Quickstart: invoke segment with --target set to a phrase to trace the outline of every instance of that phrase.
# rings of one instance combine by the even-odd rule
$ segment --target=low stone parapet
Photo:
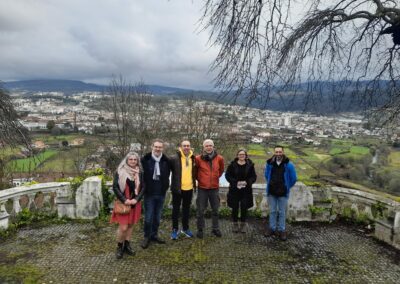
[[[21,186],[7,189],[0,191],[0,228],[7,229],[9,225],[9,220],[10,216],[14,216],[19,213],[22,209],[20,202],[21,198],[24,197],[28,199],[26,208],[37,208],[35,201],[35,197],[38,193],[42,193],[44,195],[44,199],[43,203],[50,206],[50,210],[54,210],[53,209],[50,203],[50,195],[59,191],[65,191],[70,189],[70,185],[69,182],[52,182],[48,183],[35,184],[26,186]],[[9,200],[12,200],[12,206],[11,210],[7,211],[6,205]]]

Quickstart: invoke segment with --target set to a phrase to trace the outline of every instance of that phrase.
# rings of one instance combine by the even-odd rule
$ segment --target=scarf
[[[217,152],[215,150],[213,151],[209,154],[205,152],[203,152],[202,158],[204,159],[202,160],[211,161],[217,156]]]
[[[160,164],[159,164],[161,159],[163,155],[162,154],[158,157],[156,157],[153,153],[152,151],[152,157],[155,161],[155,163],[153,175],[153,180],[159,180],[160,178],[161,173],[160,172]]]
[[[123,166],[118,169],[119,180],[118,181],[119,187],[121,192],[124,193],[127,179],[134,181],[135,181],[135,195],[139,195],[138,194],[140,182],[139,173],[139,167],[133,168],[132,168],[126,164],[123,165]]]

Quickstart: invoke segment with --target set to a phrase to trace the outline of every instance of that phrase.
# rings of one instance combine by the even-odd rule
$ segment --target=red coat
[[[198,183],[198,188],[207,189],[219,189],[219,177],[223,174],[224,170],[224,160],[221,155],[217,154],[211,161],[205,160],[202,155],[197,155],[196,158],[197,179]],[[212,162],[212,167],[210,166]]]

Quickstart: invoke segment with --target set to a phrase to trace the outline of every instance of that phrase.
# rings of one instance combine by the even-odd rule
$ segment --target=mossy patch
[[[42,271],[35,266],[27,264],[19,264],[15,265],[4,265],[0,266],[0,283],[37,283],[38,281],[44,274]]]

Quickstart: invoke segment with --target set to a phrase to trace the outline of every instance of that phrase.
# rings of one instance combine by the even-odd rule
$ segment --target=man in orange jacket
[[[210,139],[206,139],[203,143],[203,152],[201,155],[197,155],[195,162],[197,171],[198,190],[196,203],[197,207],[197,238],[203,238],[204,234],[205,221],[204,220],[204,212],[207,207],[209,200],[212,210],[212,232],[215,236],[220,237],[222,236],[218,222],[218,212],[220,203],[219,194],[219,179],[224,171],[224,158],[216,152],[214,148],[214,142]]]

